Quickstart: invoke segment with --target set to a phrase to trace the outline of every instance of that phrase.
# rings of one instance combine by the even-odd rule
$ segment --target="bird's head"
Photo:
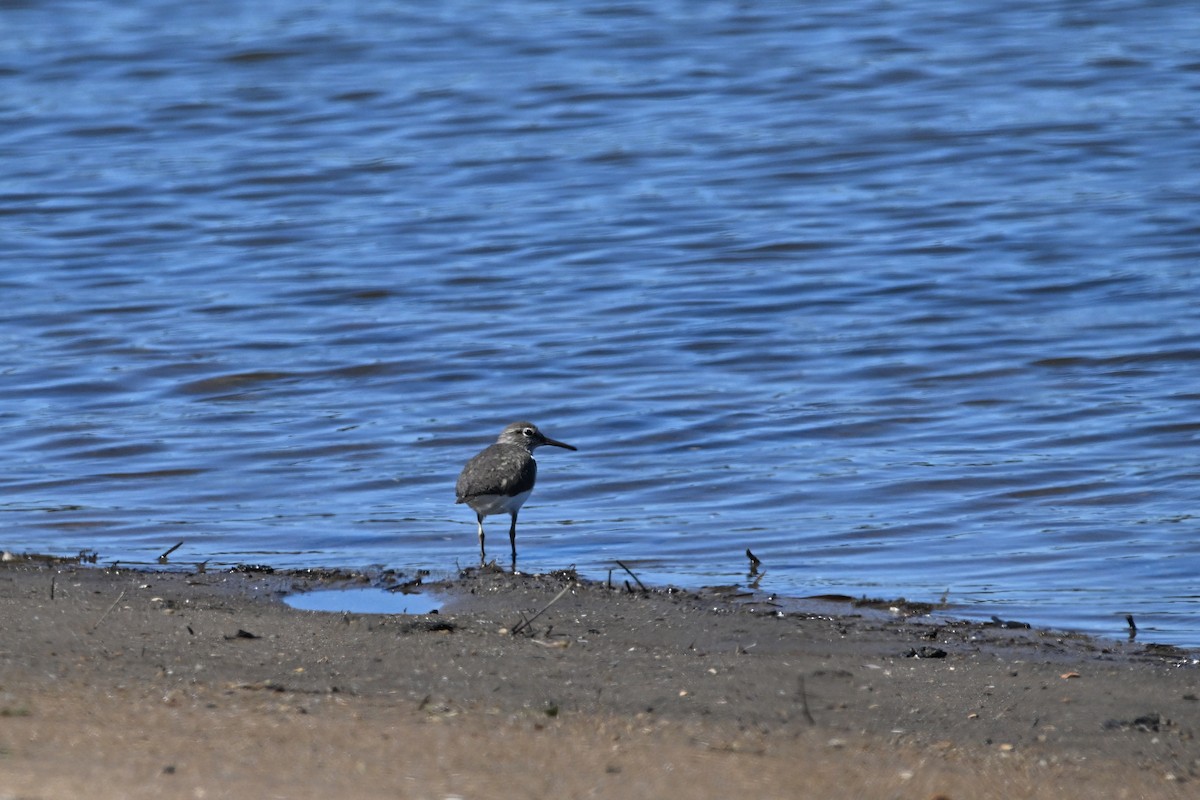
[[[577,447],[546,437],[533,423],[525,421],[519,421],[508,424],[497,439],[499,443],[515,444],[524,447],[531,452],[538,447],[545,445],[550,445],[574,451]]]

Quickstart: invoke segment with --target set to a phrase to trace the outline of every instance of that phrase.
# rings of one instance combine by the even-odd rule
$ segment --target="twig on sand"
[[[816,725],[815,720],[811,715],[808,703],[805,681],[803,674],[798,677],[799,683],[799,697],[801,705],[801,711],[805,719],[809,725]]]
[[[564,588],[550,601],[539,611],[527,620],[522,613],[522,621],[514,626],[509,633],[516,635],[520,630],[530,627],[531,623],[536,619],[566,594],[570,590],[571,586],[569,585]]]
[[[102,623],[124,597],[125,591],[124,588],[118,596],[99,619],[94,624],[91,629],[93,631]]]
[[[184,542],[180,541],[160,555],[157,559],[159,563],[166,563],[170,555],[178,549],[183,546]]]
[[[649,592],[645,586],[633,571],[628,568],[622,561],[616,559],[615,563],[627,572],[634,580],[643,592]]]

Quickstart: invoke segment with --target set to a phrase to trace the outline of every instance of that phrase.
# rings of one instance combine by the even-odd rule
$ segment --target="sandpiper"
[[[574,451],[575,447],[552,439],[542,434],[534,424],[526,421],[517,421],[506,426],[495,442],[468,461],[458,478],[456,486],[457,503],[467,503],[477,514],[481,561],[485,560],[483,519],[492,514],[508,513],[512,519],[509,534],[514,568],[516,561],[516,526],[518,511],[530,495],[535,485],[537,465],[531,453],[539,446],[550,445]]]

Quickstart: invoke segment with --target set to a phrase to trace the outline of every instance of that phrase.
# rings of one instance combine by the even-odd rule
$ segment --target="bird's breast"
[[[465,500],[472,509],[485,516],[504,513],[513,514],[521,507],[531,494],[531,490],[512,495],[488,494],[476,495]]]

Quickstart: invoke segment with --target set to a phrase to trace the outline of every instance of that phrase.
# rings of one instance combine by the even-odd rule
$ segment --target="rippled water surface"
[[[1131,612],[1147,639],[1200,646],[1200,305],[1200,16],[1191,2],[768,3],[714,2],[181,3],[6,3],[0,40],[0,544],[11,550],[98,551],[101,562],[148,562],[180,540],[172,563],[367,566],[447,573],[478,558],[473,514],[452,502],[458,468],[512,419],[530,418],[580,451],[540,450],[540,486],[521,515],[521,567],[603,575],[620,558],[645,580],[689,586],[746,581],[746,548],[763,560],[762,589],[792,595],[836,593],[948,601],[956,611],[1120,635]],[[504,520],[491,517],[492,543],[504,554]]]

